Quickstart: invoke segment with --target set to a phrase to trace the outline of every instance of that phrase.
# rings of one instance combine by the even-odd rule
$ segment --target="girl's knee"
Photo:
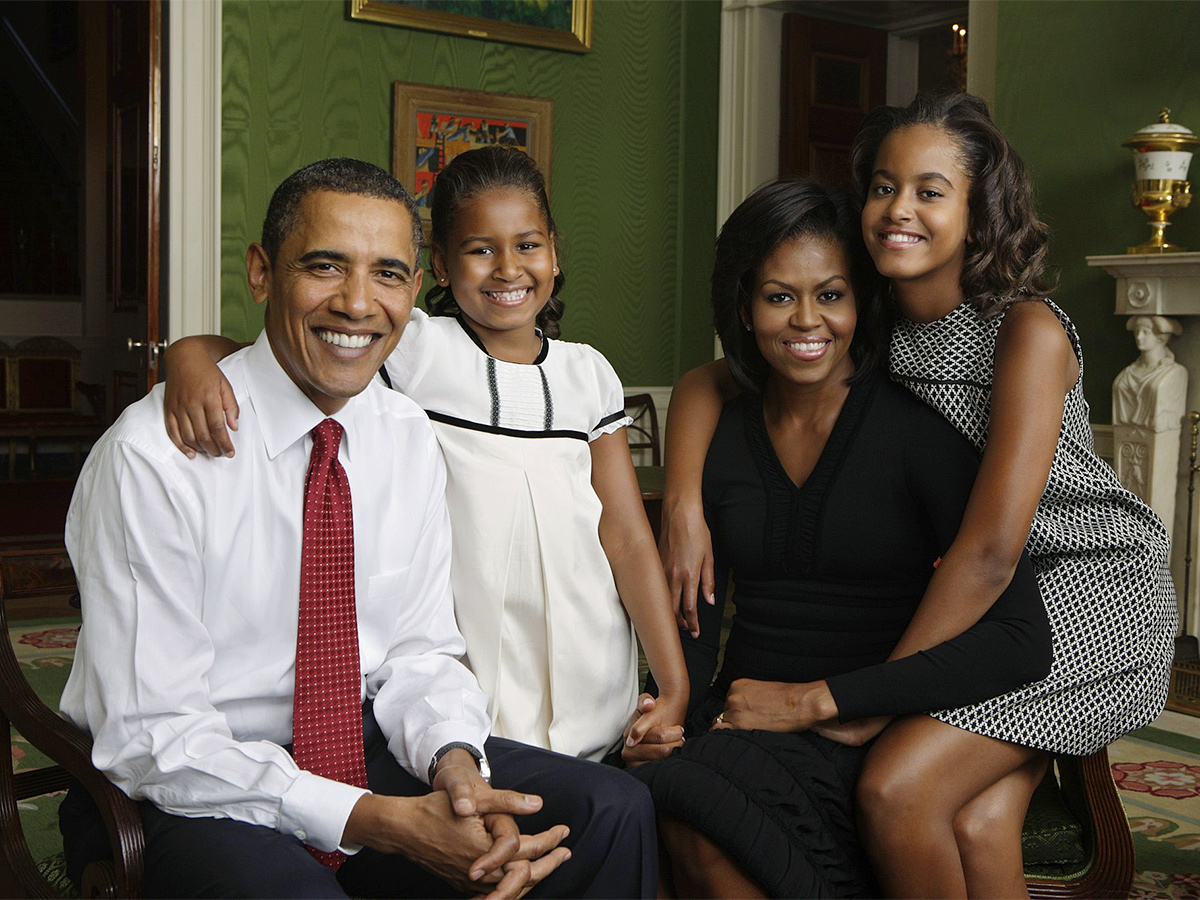
[[[916,814],[921,806],[919,788],[903,770],[883,764],[873,764],[868,763],[861,772],[856,789],[856,799],[859,818],[871,828],[893,831],[897,822],[906,821]]]
[[[985,806],[981,809],[979,804],[970,804],[956,815],[952,823],[955,840],[962,856],[985,856],[994,851],[997,846],[1010,839],[1011,825],[1008,817],[997,812],[994,808]]]

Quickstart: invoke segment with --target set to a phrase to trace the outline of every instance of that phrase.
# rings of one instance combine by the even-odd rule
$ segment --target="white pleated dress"
[[[632,626],[621,602],[598,533],[601,504],[591,485],[590,440],[628,425],[621,383],[608,361],[589,345],[544,339],[541,353],[533,365],[514,364],[492,358],[464,321],[415,311],[385,369],[393,387],[420,403],[431,419],[448,466],[447,495],[453,535],[452,576],[457,620],[467,644],[466,661],[489,696],[494,735],[580,757],[598,760],[619,743],[637,697],[636,645]]]

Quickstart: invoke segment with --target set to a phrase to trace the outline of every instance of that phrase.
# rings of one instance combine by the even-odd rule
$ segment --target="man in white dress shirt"
[[[93,449],[78,483],[67,523],[67,545],[79,579],[85,621],[61,710],[94,737],[93,762],[140,805],[146,832],[147,896],[447,896],[495,891],[504,896],[651,896],[656,879],[653,812],[645,788],[622,772],[488,737],[487,698],[458,658],[465,649],[453,616],[449,577],[450,541],[441,457],[430,426],[415,403],[371,380],[404,328],[421,282],[419,220],[411,198],[391,176],[371,164],[341,159],[313,163],[289,177],[271,198],[261,244],[251,244],[245,260],[254,300],[266,304],[265,329],[256,342],[220,364],[242,403],[234,456],[189,460],[174,449],[163,426],[162,387],[129,408]],[[305,493],[313,430],[329,417],[340,427],[339,461],[353,496],[353,586],[361,676],[362,738],[367,787],[353,786],[299,768],[291,753]],[[103,826],[86,792],[76,789],[64,802],[61,817],[69,870],[76,879],[86,863],[108,855]],[[337,864],[319,862],[310,851],[341,851]]]

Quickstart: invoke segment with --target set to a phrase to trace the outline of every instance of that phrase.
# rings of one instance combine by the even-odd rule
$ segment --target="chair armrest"
[[[1060,756],[1056,758],[1064,797],[1085,824],[1085,847],[1090,850],[1092,863],[1085,873],[1076,881],[1064,882],[1049,879],[1026,879],[1031,898],[1127,898],[1135,868],[1134,848],[1128,822],[1113,780],[1106,747],[1087,757]]]
[[[91,760],[92,740],[88,734],[50,709],[35,693],[21,672],[7,637],[7,622],[0,604],[0,627],[4,632],[4,639],[0,641],[0,705],[6,718],[31,743],[78,780],[93,797],[102,815],[109,834],[118,889],[124,896],[141,896],[143,879],[144,838],[140,813],[136,804],[94,767]]]

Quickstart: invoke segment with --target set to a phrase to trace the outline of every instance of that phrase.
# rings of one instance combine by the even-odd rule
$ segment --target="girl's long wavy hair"
[[[445,251],[458,212],[463,204],[490,190],[499,189],[513,189],[527,192],[538,205],[557,253],[559,249],[558,232],[550,211],[545,181],[535,161],[520,149],[493,144],[457,155],[439,174],[432,192],[431,219],[431,243]],[[554,278],[552,296],[537,316],[536,323],[547,338],[558,338],[565,303],[558,297],[566,279],[560,261],[558,274]],[[425,297],[430,315],[455,316],[460,311],[451,286],[435,284]]]
[[[966,93],[920,92],[908,107],[879,107],[867,114],[850,152],[854,192],[860,203],[866,200],[879,149],[889,133],[916,125],[929,125],[945,131],[954,140],[964,172],[970,177],[969,210],[969,240],[960,281],[965,298],[987,318],[1001,313],[1014,301],[1049,296],[1057,288],[1057,276],[1046,264],[1048,226],[1039,219],[1035,208],[1033,190],[1025,165],[993,121],[984,100]]]

